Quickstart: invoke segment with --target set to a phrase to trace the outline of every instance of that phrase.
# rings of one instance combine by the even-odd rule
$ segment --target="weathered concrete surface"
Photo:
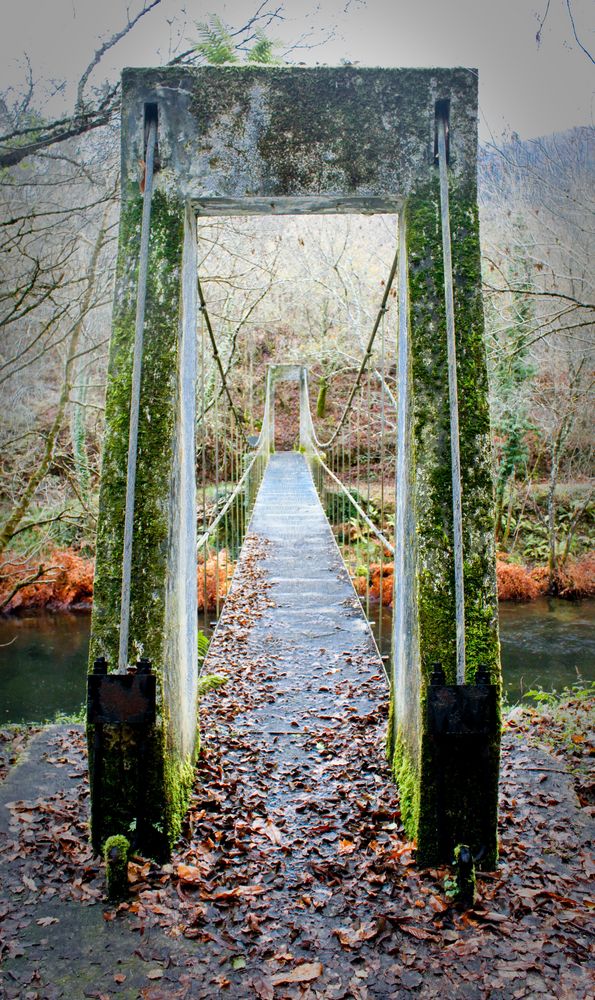
[[[67,730],[64,726],[53,725],[45,728],[33,738],[22,757],[10,770],[4,782],[0,784],[0,837],[4,838],[8,836],[12,818],[6,804],[18,800],[28,800],[47,799],[54,795],[67,792],[75,788],[80,780],[80,775],[74,774],[72,766],[57,768],[53,759],[58,751],[56,737]],[[69,726],[69,730],[83,731],[81,726]]]
[[[196,238],[194,214],[182,200],[157,193],[153,197],[149,251],[149,278],[146,301],[134,512],[128,663],[144,656],[152,660],[157,677],[157,720],[143,750],[143,778],[149,790],[145,832],[138,847],[155,856],[165,852],[177,835],[186,806],[196,746],[197,674],[195,449],[196,319]],[[139,189],[124,188],[121,215],[119,252],[106,401],[106,430],[103,453],[96,554],[95,587],[89,661],[105,655],[111,671],[118,667],[124,518],[142,200]],[[92,831],[97,850],[109,835],[129,832],[137,818],[138,734],[132,727],[105,726],[101,783],[92,780]],[[98,774],[92,760],[94,729],[88,727],[92,775]]]
[[[200,214],[249,212],[394,211],[431,170],[434,157],[435,101],[449,100],[456,127],[451,136],[452,169],[463,174],[476,166],[477,71],[470,69],[395,69],[340,67],[241,67],[226,67],[126,69],[123,74],[123,183],[136,182],[143,153],[144,104],[158,104],[160,185],[191,199]]]
[[[449,394],[448,390],[444,277],[438,177],[434,176],[425,187],[414,192],[406,203],[401,232],[408,264],[402,279],[406,284],[408,320],[401,324],[400,337],[407,337],[405,356],[400,359],[400,399],[409,398],[402,425],[404,461],[400,466],[397,554],[402,556],[402,577],[395,573],[395,584],[408,608],[395,616],[396,635],[393,683],[394,701],[391,734],[396,776],[402,793],[402,810],[409,834],[418,840],[420,858],[426,865],[450,861],[456,843],[469,843],[491,868],[497,861],[497,812],[500,733],[497,725],[489,735],[457,737],[439,745],[428,733],[426,698],[433,663],[441,663],[448,684],[456,684],[456,632]],[[450,171],[450,208],[459,409],[465,603],[466,684],[474,684],[478,669],[485,668],[493,685],[500,689],[500,674],[494,532],[494,495],[491,471],[491,447],[483,317],[475,171],[469,170],[463,178]]]

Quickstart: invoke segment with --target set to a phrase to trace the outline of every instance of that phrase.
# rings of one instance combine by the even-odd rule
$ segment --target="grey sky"
[[[463,65],[479,67],[483,137],[512,129],[527,138],[593,121],[593,83],[595,67],[575,42],[565,0],[552,0],[540,47],[535,42],[539,14],[544,12],[547,0],[324,0],[286,0],[283,11],[285,21],[270,32],[288,43],[312,26],[317,37],[324,37],[326,28],[335,27],[334,37],[319,48],[292,57],[294,61],[336,63],[345,58],[367,65]],[[36,76],[74,80],[89,60],[100,38],[123,26],[127,4],[121,0],[2,0],[3,33],[0,42],[0,87],[5,88],[22,80],[22,53],[28,53]],[[193,23],[215,12],[232,25],[239,25],[254,11],[259,1],[237,0],[162,0],[162,4],[139,24],[132,35],[119,44],[92,79],[98,83],[108,75],[115,76],[124,65],[151,65],[168,60],[170,46],[193,37]],[[572,7],[580,39],[593,51],[593,0],[573,0]],[[131,0],[132,11],[139,7]]]

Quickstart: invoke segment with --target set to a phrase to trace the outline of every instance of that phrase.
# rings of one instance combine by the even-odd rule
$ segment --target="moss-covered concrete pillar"
[[[389,748],[401,794],[402,817],[409,835],[416,840],[421,864],[451,863],[456,844],[468,843],[486,868],[494,865],[497,855],[497,802],[499,755],[498,699],[500,679],[487,376],[484,341],[475,170],[471,169],[450,171],[450,215],[457,359],[463,526],[466,660],[465,686],[457,686],[452,493],[446,319],[438,167],[408,195],[401,218],[401,315],[399,337],[400,404],[397,488],[397,557],[392,705]]]
[[[105,721],[89,727],[93,842],[98,849],[108,836],[125,833],[136,847],[150,854],[166,854],[180,827],[191,782],[196,749],[197,651],[195,455],[196,313],[196,237],[194,212],[183,200],[156,187],[152,201],[134,511],[128,664],[133,665],[141,656],[151,660],[156,677],[156,719],[146,727]],[[90,660],[105,656],[110,673],[118,668],[123,542],[131,384],[142,205],[138,184],[129,180],[124,184],[106,407],[106,424],[100,496]]]

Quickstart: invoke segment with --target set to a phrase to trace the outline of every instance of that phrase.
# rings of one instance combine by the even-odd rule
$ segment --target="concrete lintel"
[[[451,168],[456,175],[467,176],[476,170],[477,70],[462,68],[407,69],[348,67],[282,67],[252,66],[127,68],[122,76],[122,174],[124,190],[137,185],[144,154],[145,112],[148,104],[158,116],[158,188],[192,201],[197,210],[206,214],[256,212],[391,212],[435,170],[436,103],[447,103],[450,110],[449,148]]]

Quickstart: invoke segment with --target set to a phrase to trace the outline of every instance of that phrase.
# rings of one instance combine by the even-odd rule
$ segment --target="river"
[[[50,720],[59,712],[68,714],[78,711],[84,699],[90,616],[83,613],[72,614],[62,613],[0,618],[0,723]],[[500,606],[500,621],[504,686],[508,702],[519,701],[527,691],[539,686],[548,691],[560,689],[580,679],[587,681],[595,680],[595,600],[573,602],[550,599],[540,599],[526,604],[505,603]],[[390,652],[391,610],[383,608],[382,615],[377,614],[373,629],[382,652],[387,657]]]

